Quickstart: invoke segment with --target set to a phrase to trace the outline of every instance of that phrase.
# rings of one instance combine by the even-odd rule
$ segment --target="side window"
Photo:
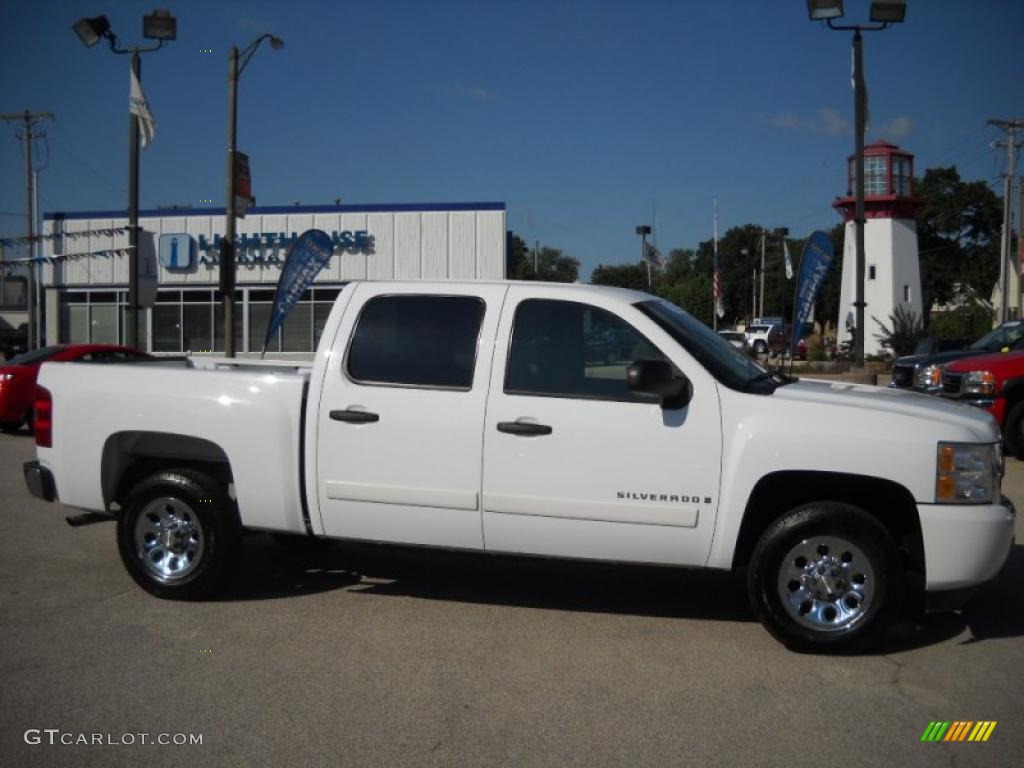
[[[358,383],[450,388],[468,390],[472,385],[478,336],[485,308],[483,301],[477,297],[400,295],[375,297],[363,306],[350,343],[347,361],[348,376]]]
[[[506,393],[618,400],[634,402],[651,402],[653,398],[630,391],[626,384],[626,370],[633,361],[641,359],[668,360],[648,340],[619,317],[599,308],[577,302],[540,300],[525,300],[517,306],[505,385]]]

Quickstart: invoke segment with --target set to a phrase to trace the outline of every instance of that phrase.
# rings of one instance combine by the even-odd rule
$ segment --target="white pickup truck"
[[[98,366],[47,363],[41,370],[35,405],[37,460],[25,465],[26,484],[39,497],[116,518],[120,554],[134,581],[158,597],[199,598],[209,593],[228,572],[243,529],[485,552],[723,569],[745,569],[753,610],[775,636],[796,650],[845,651],[864,646],[890,623],[906,592],[942,604],[998,574],[1014,539],[1015,510],[1001,494],[1000,430],[986,412],[913,393],[842,383],[797,380],[764,370],[687,313],[649,294],[610,288],[532,283],[352,282],[341,291],[309,368],[182,361]]]

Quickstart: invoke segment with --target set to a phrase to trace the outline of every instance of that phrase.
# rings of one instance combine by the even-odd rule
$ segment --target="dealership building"
[[[237,351],[255,353],[262,348],[275,290],[289,246],[307,229],[320,229],[332,238],[333,255],[271,342],[268,355],[308,354],[315,349],[333,302],[344,282],[355,279],[504,279],[506,272],[506,209],[504,203],[457,203],[447,204],[352,205],[253,207],[237,223],[236,251],[237,281],[234,333]],[[226,227],[223,208],[141,210],[139,217],[140,300],[145,306],[140,318],[139,347],[158,353],[214,352],[223,351],[223,325],[218,293],[220,239]],[[127,218],[124,211],[51,213],[44,216],[42,280],[45,342],[124,343],[129,274]]]

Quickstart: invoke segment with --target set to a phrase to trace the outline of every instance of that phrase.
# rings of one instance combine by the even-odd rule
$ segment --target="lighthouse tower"
[[[892,330],[890,316],[901,306],[923,320],[926,310],[922,305],[917,233],[915,217],[925,201],[914,197],[913,156],[890,143],[878,140],[864,149],[865,267],[864,295],[865,307],[864,354],[878,354],[884,351],[875,335],[882,333],[880,323]],[[846,221],[842,265],[842,278],[837,332],[838,342],[853,341],[853,330],[856,323],[856,260],[854,187],[855,183],[855,157],[848,157],[848,185],[846,197],[837,198],[833,205]]]

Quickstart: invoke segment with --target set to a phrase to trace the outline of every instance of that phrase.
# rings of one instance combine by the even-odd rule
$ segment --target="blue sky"
[[[108,0],[35,2],[0,0],[0,112],[45,111],[56,113],[40,150],[42,210],[124,209],[127,198],[127,108],[129,56],[114,56],[104,43],[85,49],[70,28],[77,18],[105,14],[124,45],[141,44],[141,18],[160,2],[178,18],[178,40],[143,58],[142,82],[158,124],[155,143],[141,154],[141,205],[224,203],[227,50],[271,31],[286,41],[282,51],[261,46],[239,82],[239,148],[251,157],[254,190],[259,204],[505,201],[510,228],[529,241],[560,248],[581,260],[584,279],[597,264],[625,263],[639,257],[635,225],[656,220],[659,248],[692,247],[712,234],[712,195],[719,198],[720,229],[751,222],[790,227],[795,237],[838,222],[829,202],[845,188],[844,159],[852,150],[851,36],[808,22],[804,0],[743,0],[699,3],[650,0],[371,1],[207,2]],[[955,163],[965,178],[985,180],[1000,192],[1004,155],[989,146],[1001,133],[984,125],[988,117],[1024,117],[1020,51],[1024,4],[1016,0],[908,0],[907,23],[865,36],[865,68],[870,98],[870,141],[883,136],[916,153],[917,169]],[[13,125],[0,126],[0,234],[22,235],[24,203],[23,161]],[[869,0],[846,0],[847,21],[867,21]]]

